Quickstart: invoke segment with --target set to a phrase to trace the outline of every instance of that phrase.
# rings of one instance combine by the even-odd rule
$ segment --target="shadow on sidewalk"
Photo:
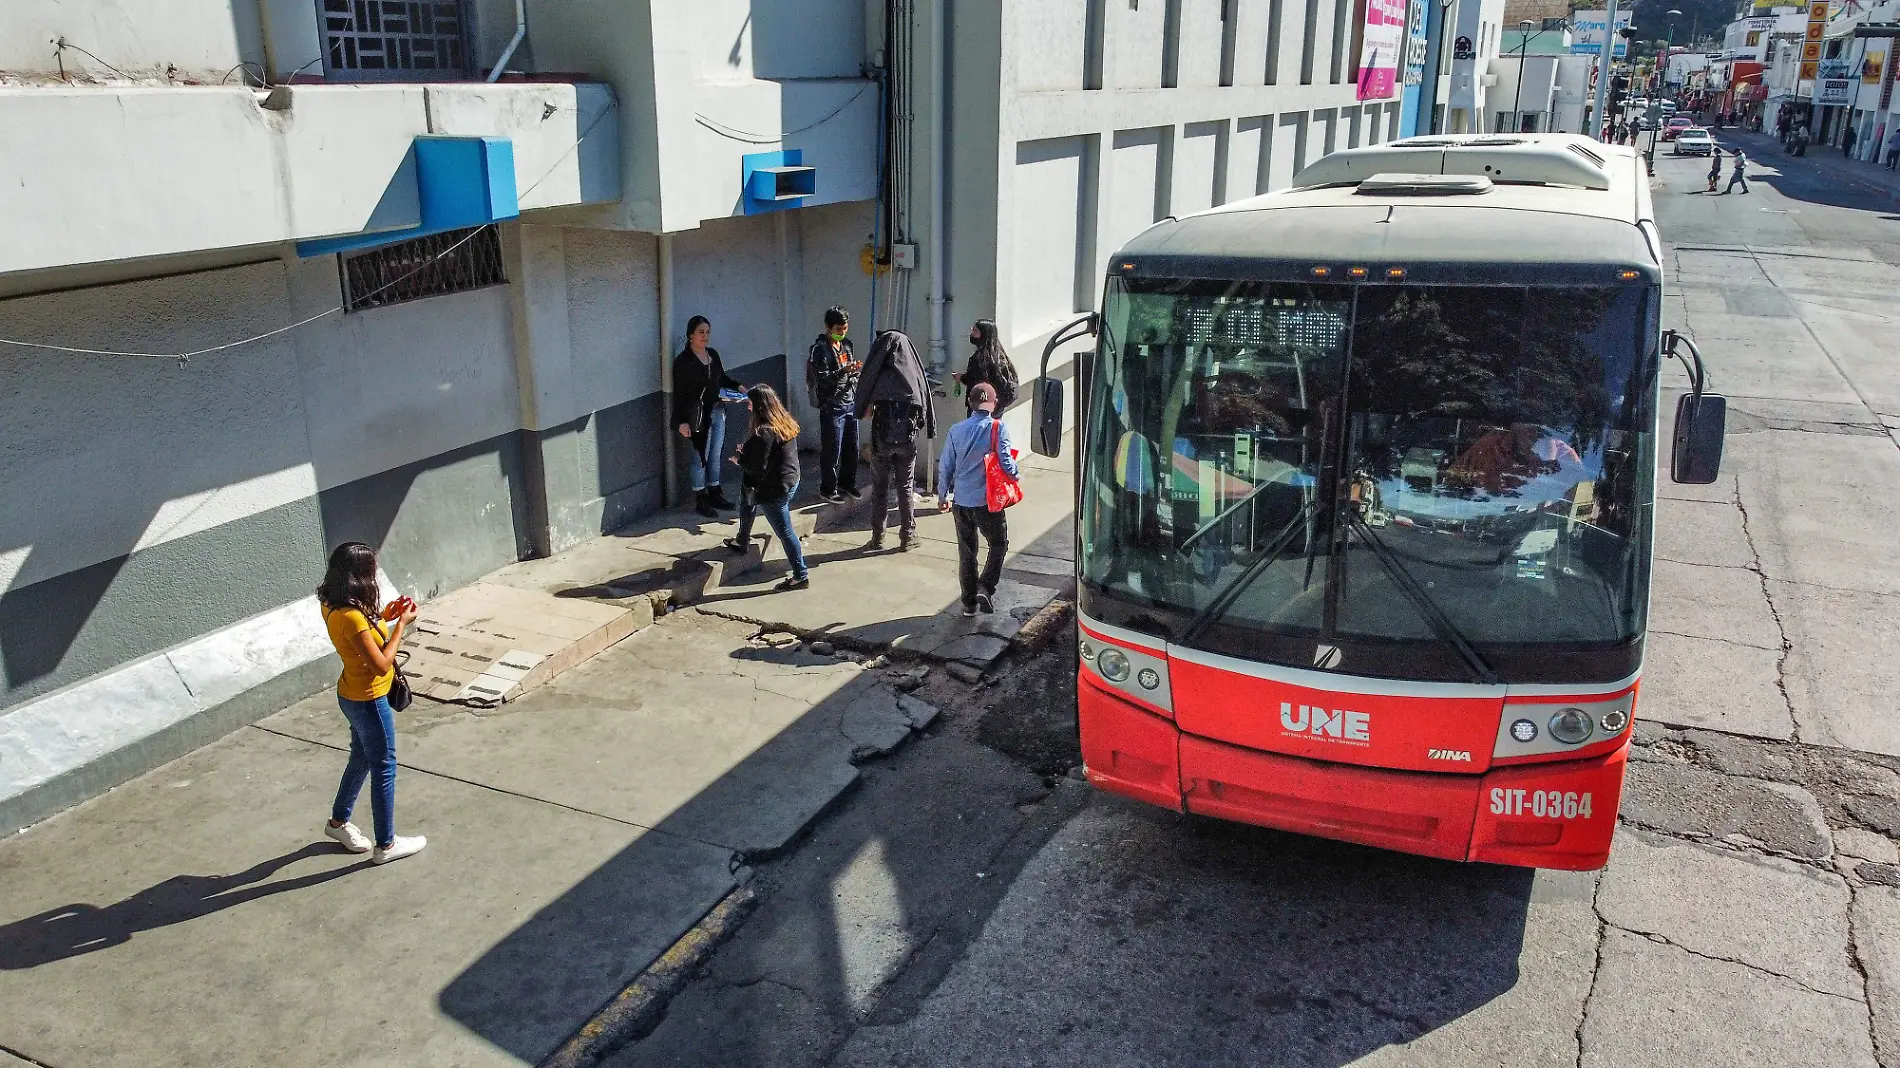
[[[256,864],[240,873],[208,876],[182,875],[173,877],[105,907],[77,902],[0,926],[0,970],[22,970],[124,944],[140,933],[205,917],[225,909],[273,895],[309,888],[369,867],[369,860],[270,883],[259,882],[300,860],[343,855],[338,846],[314,842],[295,851]]]

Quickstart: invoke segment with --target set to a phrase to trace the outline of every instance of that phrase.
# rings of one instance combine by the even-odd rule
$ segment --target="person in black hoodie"
[[[704,315],[694,315],[688,321],[686,346],[676,357],[673,365],[672,420],[679,435],[692,441],[693,455],[688,464],[697,513],[707,518],[718,518],[718,509],[735,507],[723,494],[720,452],[723,446],[725,415],[719,395],[722,389],[743,390],[744,386],[726,373],[719,352],[709,346],[710,322]]]
[[[915,540],[914,489],[918,430],[934,438],[935,426],[928,382],[921,362],[908,336],[898,330],[886,330],[876,336],[857,389],[855,416],[860,420],[870,419],[873,481],[870,513],[871,537],[865,548],[874,551],[882,549],[890,489],[895,481],[899,517],[900,551],[910,551]]]
[[[858,420],[853,413],[855,391],[861,369],[848,334],[850,317],[843,307],[834,305],[825,312],[826,332],[810,345],[806,370],[807,393],[820,418],[820,497],[829,502],[840,502],[847,496],[856,499],[862,495],[856,485],[859,444]]]
[[[760,383],[748,391],[747,399],[751,412],[749,432],[734,458],[741,470],[743,482],[737,536],[724,541],[727,548],[737,554],[746,553],[755,512],[763,511],[769,526],[780,539],[792,573],[773,588],[780,591],[799,590],[809,587],[809,574],[799,538],[791,523],[790,504],[798,489],[801,474],[796,442],[800,428],[771,387]]]
[[[1000,341],[997,325],[991,319],[979,319],[972,326],[969,338],[974,350],[958,378],[965,392],[966,412],[975,411],[970,403],[969,390],[979,383],[988,383],[994,387],[998,396],[996,411],[1000,413],[1013,404],[1016,399],[1019,381],[1016,370]]]

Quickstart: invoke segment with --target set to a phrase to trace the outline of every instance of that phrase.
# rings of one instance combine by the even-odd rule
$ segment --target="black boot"
[[[735,510],[736,506],[723,494],[723,487],[716,486],[708,489],[707,494],[709,502],[717,509],[729,511]]]
[[[719,513],[711,502],[707,490],[696,491],[695,498],[696,503],[695,508],[697,513],[703,517],[715,519],[719,518]]]

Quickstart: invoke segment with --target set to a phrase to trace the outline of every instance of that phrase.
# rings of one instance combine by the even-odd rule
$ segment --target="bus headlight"
[[[1151,668],[1144,668],[1137,675],[1137,681],[1145,689],[1153,690],[1159,688],[1160,678],[1158,672]]]
[[[1599,721],[1601,729],[1607,734],[1613,735],[1619,733],[1628,725],[1629,715],[1626,711],[1619,709],[1613,709],[1602,716]]]
[[[1107,680],[1118,684],[1127,680],[1131,672],[1131,665],[1127,656],[1120,651],[1111,647],[1104,647],[1095,659],[1098,670]]]
[[[1548,725],[1551,736],[1562,743],[1573,745],[1579,744],[1589,739],[1594,727],[1591,717],[1581,709],[1572,707],[1563,709],[1552,717]]]
[[[1512,723],[1510,730],[1512,738],[1519,743],[1529,743],[1535,740],[1538,734],[1537,724],[1528,719],[1519,719]]]

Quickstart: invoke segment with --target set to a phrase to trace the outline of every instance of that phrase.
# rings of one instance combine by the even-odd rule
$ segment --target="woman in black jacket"
[[[1017,372],[999,339],[997,326],[992,319],[979,319],[973,325],[968,339],[975,348],[958,378],[963,388],[967,410],[969,407],[969,390],[978,383],[988,383],[996,389],[998,396],[995,412],[1000,413],[1014,403],[1017,395],[1018,381]]]
[[[791,575],[774,586],[779,591],[806,589],[809,585],[808,571],[801,544],[792,524],[790,504],[798,489],[801,474],[797,446],[799,427],[770,386],[759,384],[748,390],[747,400],[751,413],[749,433],[734,458],[741,470],[743,481],[737,537],[726,540],[725,545],[736,554],[747,550],[754,514],[762,510],[768,523],[779,539],[791,568]]]
[[[690,482],[695,493],[697,513],[707,518],[718,518],[718,508],[732,509],[734,505],[723,495],[720,453],[723,445],[725,414],[718,395],[722,389],[743,390],[743,385],[726,374],[719,352],[709,346],[710,322],[704,315],[692,315],[687,325],[687,346],[676,356],[673,366],[672,419],[679,435],[692,441],[694,454],[689,466]]]

